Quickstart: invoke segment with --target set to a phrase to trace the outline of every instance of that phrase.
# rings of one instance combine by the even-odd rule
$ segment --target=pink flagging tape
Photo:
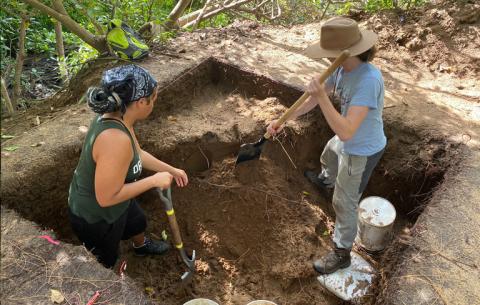
[[[43,236],[39,236],[37,237],[45,239],[50,243],[55,245],[59,245],[60,243],[60,242],[51,238],[50,236],[46,235],[41,235]]]
[[[100,295],[100,291],[96,291],[94,295],[92,297],[88,302],[87,305],[92,305],[96,302]]]

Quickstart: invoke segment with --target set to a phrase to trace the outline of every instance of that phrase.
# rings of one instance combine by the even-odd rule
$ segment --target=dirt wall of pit
[[[445,304],[477,304],[480,299],[479,269],[480,257],[478,250],[480,245],[480,208],[478,199],[480,195],[480,151],[471,149],[466,157],[467,162],[451,168],[446,175],[446,181],[435,194],[411,231],[411,238],[396,244],[398,248],[403,248],[402,252],[391,251],[392,256],[400,254],[400,257],[393,257],[385,258],[396,260],[400,264],[389,270],[385,270],[385,280],[381,287],[383,288],[375,304],[410,304],[425,305],[437,302]]]
[[[110,304],[150,304],[148,298],[136,287],[129,278],[121,278],[111,270],[100,267],[96,260],[85,248],[58,241],[53,231],[39,229],[37,224],[26,220],[15,212],[1,207],[1,229],[2,233],[1,244],[2,259],[1,264],[1,281],[0,292],[2,296],[2,304],[44,304],[65,303],[65,298],[71,304],[86,304],[99,291],[102,299]],[[50,236],[52,240],[41,238],[43,236]],[[58,294],[53,294],[53,289]],[[61,295],[59,300],[57,295]]]

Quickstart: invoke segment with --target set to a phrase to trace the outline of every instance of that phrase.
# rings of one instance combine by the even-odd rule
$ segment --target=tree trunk
[[[58,21],[54,19],[54,25],[56,37],[56,46],[58,66],[62,82],[65,82],[68,78],[68,72],[67,67],[65,61],[65,53],[64,48],[62,28],[62,24]],[[61,1],[55,0],[53,3],[53,8],[58,11],[64,9]]]
[[[239,0],[237,1],[229,4],[225,6],[216,7],[212,7],[212,9],[208,9],[206,13],[202,16],[200,20],[202,20],[210,18],[219,14],[225,11],[231,10],[236,8],[242,5],[250,2],[254,0]],[[195,20],[186,23],[181,27],[186,28],[195,24],[196,22],[196,17]],[[202,13],[201,12],[201,8],[199,11],[198,9],[198,14]]]
[[[165,28],[168,29],[172,29],[176,27],[177,21],[183,13],[187,6],[190,4],[191,0],[179,0],[173,10],[171,11],[165,24]]]
[[[62,24],[59,22],[55,20],[54,23],[55,23],[56,45],[57,56],[58,66],[62,82],[65,82],[68,78],[68,72],[65,60],[65,56],[63,40],[62,29]]]
[[[14,112],[14,108],[10,99],[6,85],[4,80],[2,76],[1,79],[1,94],[2,100],[4,103],[6,107],[9,114],[13,114]]]
[[[14,79],[13,106],[17,106],[18,100],[21,96],[21,78],[23,69],[23,65],[25,56],[25,41],[28,19],[23,13],[21,17],[19,37],[18,48],[16,59],[16,66]]]
[[[322,14],[319,21],[323,20],[323,18],[324,18],[331,3],[331,0],[328,0],[328,1]]]
[[[105,36],[94,35],[81,26],[66,13],[62,5],[63,10],[59,11],[53,9],[45,5],[37,0],[20,0],[23,2],[56,19],[62,23],[66,28],[76,35],[81,39],[101,53],[108,52],[108,47],[106,41]]]
[[[196,30],[205,12],[208,8],[210,4],[211,0],[206,0],[204,7],[201,10],[199,14],[195,20],[195,22],[192,28],[194,30]]]
[[[185,28],[188,27],[184,25],[189,24],[191,25],[193,21],[196,21],[202,10],[203,9],[199,9],[183,16],[178,19],[177,23],[179,27]],[[207,14],[213,11],[220,9],[222,6],[216,3],[213,4],[207,8],[206,8],[200,21],[204,19],[205,14]]]
[[[201,11],[201,9],[187,14],[181,17],[177,20],[177,23],[179,27],[183,27],[188,22],[196,20]]]
[[[155,0],[149,0],[149,2],[147,14],[147,22],[150,22],[152,18],[153,11],[153,7]]]

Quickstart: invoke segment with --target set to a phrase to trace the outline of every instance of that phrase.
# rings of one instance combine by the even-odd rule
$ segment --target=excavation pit
[[[143,148],[167,162],[184,169],[189,173],[190,183],[186,189],[173,188],[173,201],[185,246],[188,251],[195,249],[198,257],[194,293],[222,304],[246,304],[255,299],[268,299],[280,304],[341,304],[340,300],[319,286],[311,267],[312,259],[328,252],[334,218],[329,198],[325,198],[306,181],[302,174],[305,168],[319,168],[319,154],[332,134],[320,112],[316,111],[300,121],[290,124],[283,135],[267,144],[260,160],[246,162],[235,168],[235,155],[241,143],[254,141],[263,134],[266,122],[277,117],[302,94],[298,89],[212,58],[189,70],[162,88],[152,115],[138,126],[137,135]],[[441,184],[446,169],[453,163],[460,144],[429,136],[427,131],[414,129],[403,122],[385,121],[385,130],[389,141],[385,155],[375,170],[364,196],[374,195],[386,198],[396,206],[398,214],[394,229],[396,235],[413,224],[437,186]],[[62,241],[79,244],[69,228],[66,207],[68,186],[79,156],[78,147],[64,147],[50,153],[62,168],[38,165],[17,189],[2,190],[2,204],[17,211],[40,226],[53,229]],[[128,261],[127,274],[158,304],[180,304],[192,298],[179,289],[179,277],[185,270],[174,251],[163,257],[134,258],[129,243],[123,243],[121,258]],[[149,220],[148,233],[158,237],[164,229],[169,231],[162,205],[155,192],[149,191],[140,198]]]

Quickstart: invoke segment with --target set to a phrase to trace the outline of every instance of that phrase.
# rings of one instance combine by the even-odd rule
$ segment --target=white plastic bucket
[[[250,302],[246,305],[278,305],[275,303],[270,301],[264,300],[256,300],[251,302]]]
[[[356,240],[357,243],[368,251],[381,251],[387,246],[390,241],[393,224],[396,217],[396,211],[392,204],[387,200],[383,198],[375,196],[364,198],[360,203],[358,211],[359,216],[358,225],[358,234]]]
[[[219,305],[219,304],[211,300],[202,298],[196,298],[198,299],[193,299],[183,304],[184,305]]]

